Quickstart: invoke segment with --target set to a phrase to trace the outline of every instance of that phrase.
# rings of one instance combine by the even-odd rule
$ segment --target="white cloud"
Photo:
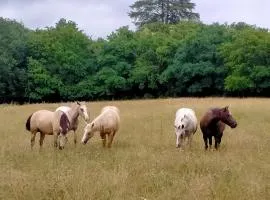
[[[127,13],[130,11],[129,6],[137,0],[23,0],[0,0],[0,16],[13,19],[24,23],[28,27],[33,29],[38,28],[43,28],[47,26],[54,26],[57,21],[61,18],[65,18],[73,21],[77,23],[79,28],[94,38],[101,37],[105,37],[120,27],[128,25],[133,29],[135,28]],[[225,23],[225,22],[229,23],[242,21],[254,25],[266,28],[270,28],[270,12],[268,12],[270,5],[270,1],[266,0],[259,0],[255,1],[251,0],[192,0],[196,5],[195,11],[199,12],[202,22],[210,24],[214,22]]]
[[[217,1],[209,0],[194,0],[193,2],[197,5],[195,11],[200,13],[200,17],[202,22],[209,24],[214,23],[212,22],[226,23],[226,22],[230,24],[234,22],[243,22],[265,28],[270,28],[270,22],[268,19],[270,18],[270,14],[269,10],[270,6],[270,0],[259,0],[255,1],[251,0],[215,0]]]

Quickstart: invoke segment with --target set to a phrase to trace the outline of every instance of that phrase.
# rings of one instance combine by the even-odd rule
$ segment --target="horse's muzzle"
[[[84,145],[88,142],[86,141],[85,141],[80,142]]]
[[[236,128],[238,124],[236,123],[238,122],[236,122],[232,124],[231,127],[232,128]]]

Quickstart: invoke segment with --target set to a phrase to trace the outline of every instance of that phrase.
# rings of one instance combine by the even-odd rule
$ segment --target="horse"
[[[200,127],[203,135],[203,139],[205,144],[205,150],[209,149],[208,148],[208,140],[211,149],[212,145],[212,137],[214,137],[215,141],[215,147],[216,151],[219,148],[223,134],[223,132],[225,129],[225,124],[226,124],[232,128],[236,128],[237,127],[237,123],[235,119],[232,116],[228,108],[228,106],[227,106],[223,108],[210,108],[202,117],[200,121]]]
[[[79,121],[78,116],[76,119],[72,119],[70,115],[68,113],[71,109],[71,107],[67,106],[62,106],[58,107],[55,111],[60,111],[64,112],[67,116],[70,122],[71,122],[69,130],[73,130],[74,136],[74,143],[76,146],[77,140],[77,136],[76,131],[78,127]],[[86,107],[85,103],[82,102],[78,104],[80,104],[80,110],[82,114],[83,115],[81,115],[85,122],[87,123],[89,120],[88,112],[87,109],[87,105]]]
[[[107,106],[102,109],[102,110],[99,116],[96,117],[91,123],[87,124],[84,130],[84,134],[81,143],[86,144],[89,139],[93,136],[95,132],[99,132],[103,142],[103,147],[106,147],[106,135],[108,135],[108,148],[110,148],[112,144],[113,139],[116,133],[119,129],[120,119],[120,115],[119,117],[120,112],[118,108],[114,106]]]
[[[71,125],[76,121],[79,115],[83,115],[82,111],[80,108],[80,103],[78,102],[72,105],[70,110],[69,110],[66,115],[63,111],[55,111],[43,110],[39,110],[31,114],[28,118],[26,122],[26,129],[31,132],[32,136],[31,137],[31,148],[32,150],[35,142],[35,139],[36,135],[39,131],[40,135],[40,150],[42,147],[45,135],[54,135],[54,145],[55,147],[59,147],[59,149],[63,149],[65,144],[67,141],[66,133],[70,130]]]
[[[192,137],[195,133],[197,129],[197,118],[194,111],[192,109],[188,108],[179,108],[176,113],[174,125],[176,137],[176,148],[180,148],[181,149],[184,145],[185,140],[187,137],[188,141],[188,145],[191,146]]]

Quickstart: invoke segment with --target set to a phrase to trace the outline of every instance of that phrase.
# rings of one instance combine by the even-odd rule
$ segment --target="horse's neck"
[[[73,125],[77,119],[79,115],[79,113],[77,107],[72,107],[68,112],[68,116],[71,124]]]
[[[212,114],[213,114],[211,119],[211,123],[217,123],[221,120],[220,115],[218,110],[212,110]]]

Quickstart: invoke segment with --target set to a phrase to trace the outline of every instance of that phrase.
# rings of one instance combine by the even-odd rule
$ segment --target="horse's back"
[[[41,132],[47,134],[51,134],[52,132],[52,121],[54,116],[54,112],[47,110],[41,110],[34,112],[30,120],[31,131],[32,130],[33,130]]]
[[[65,113],[69,113],[68,112],[71,108],[67,106],[62,106],[58,107],[55,111],[61,111]]]
[[[94,120],[97,121],[104,127],[104,128],[109,130],[113,130],[117,131],[119,128],[120,121],[119,110],[117,107],[111,106],[107,106],[103,108],[100,115]]]
[[[189,121],[188,129],[192,132],[195,133],[197,129],[198,123],[196,115],[194,110],[193,110],[189,108],[181,108],[177,110],[176,115],[175,122],[175,126],[177,126],[181,121],[185,116],[186,115],[188,117]]]
[[[207,109],[207,112],[201,117],[200,122],[200,127],[204,127],[203,128],[208,126],[210,123],[213,117],[211,116],[213,116],[212,111],[210,108],[208,111]]]
[[[115,106],[106,106],[102,108],[101,113],[104,113],[106,111],[111,110],[117,113],[118,117],[120,114],[120,110]]]
[[[218,133],[223,133],[223,132],[225,129],[225,125],[222,121],[218,121],[215,123],[213,123],[214,114],[214,110],[217,108],[210,108],[202,117],[200,121],[200,127],[203,134],[208,135],[214,135]]]
[[[189,108],[181,108],[177,110],[176,115],[176,120],[183,118],[184,116],[185,115],[189,117],[191,119],[192,123],[197,124],[197,118],[194,110],[193,110]]]

